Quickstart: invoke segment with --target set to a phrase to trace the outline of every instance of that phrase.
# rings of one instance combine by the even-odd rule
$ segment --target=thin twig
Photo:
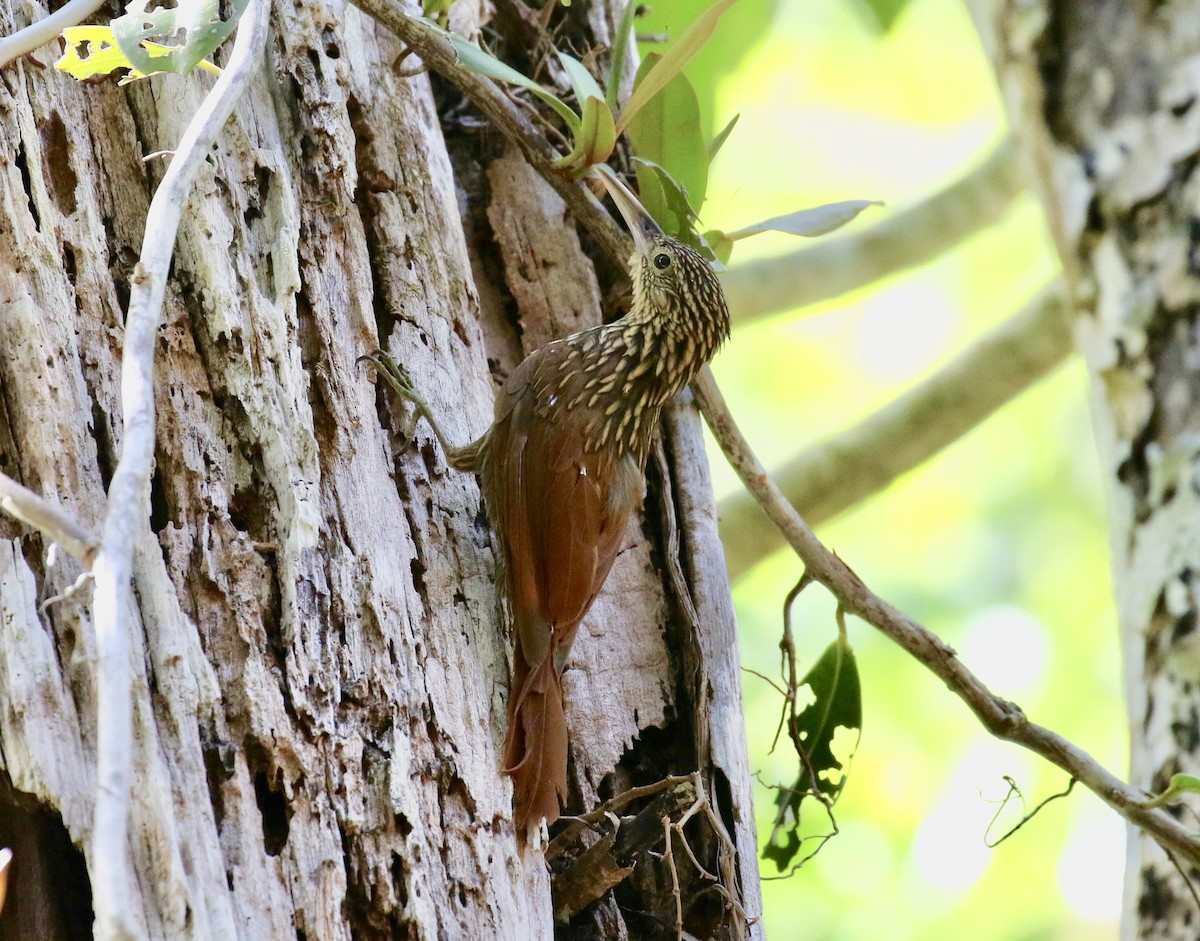
[[[664,816],[662,820],[665,847],[662,858],[667,867],[670,874],[672,886],[672,893],[675,909],[675,924],[677,941],[683,941],[683,922],[682,899],[678,871],[674,859],[672,834],[673,829],[670,817]]]
[[[71,0],[56,11],[9,36],[0,40],[0,69],[14,60],[53,40],[66,29],[77,25],[103,5],[104,0]]]
[[[75,581],[63,591],[49,597],[38,606],[39,615],[45,616],[51,607],[68,602],[76,602],[82,604],[84,600],[82,596],[86,587],[92,584],[93,578],[90,571],[85,571],[79,575]]]
[[[1077,782],[1075,778],[1070,779],[1065,789],[1047,797],[1037,804],[1033,810],[1028,812],[1023,812],[1021,819],[997,839],[992,840],[989,834],[1014,792],[1020,800],[1024,809],[1024,796],[1013,778],[1005,776],[1005,780],[1009,785],[1009,791],[1002,800],[1001,804],[985,830],[984,837],[984,843],[990,849],[994,849],[1017,832],[1051,802],[1067,797],[1071,794]]]
[[[563,852],[565,846],[575,839],[583,828],[599,824],[634,800],[657,794],[666,789],[690,782],[693,778],[691,774],[666,777],[648,785],[632,787],[602,804],[590,812],[575,816],[564,816],[559,819],[570,822],[568,826],[558,833],[548,846],[543,855],[548,863]]]
[[[195,179],[215,139],[259,65],[266,39],[270,8],[269,0],[251,0],[243,15],[228,64],[190,122],[152,200],[147,216],[142,252],[132,279],[122,361],[121,402],[123,421],[122,451],[108,490],[107,512],[93,569],[95,580],[94,613],[97,655],[97,762],[98,782],[91,860],[96,938],[126,940],[138,936],[130,907],[127,824],[131,756],[132,697],[127,635],[130,625],[133,544],[148,525],[148,488],[155,438],[153,375],[154,350],[166,282],[180,217]]]
[[[751,667],[741,666],[742,671],[751,675],[765,682],[776,692],[782,697],[786,697],[787,693],[782,687],[771,678],[765,674]],[[777,730],[772,746],[772,752],[779,733]]]
[[[1167,813],[1140,806],[1147,796],[1115,776],[1080,748],[1055,733],[1028,720],[1018,706],[993,694],[957,657],[941,639],[870,591],[854,572],[820,542],[788,502],[753,453],[729,413],[710,372],[706,367],[692,385],[697,401],[727,459],[817,581],[826,587],[846,610],[880,630],[934,673],[968,706],[991,735],[1023,746],[1075,777],[1130,822],[1144,830],[1163,846],[1195,865],[1200,865],[1200,840]]]
[[[1063,285],[1058,281],[1044,289],[1018,313],[988,333],[928,378],[861,422],[797,454],[772,472],[783,493],[813,527],[876,493],[974,428],[1006,403],[1055,369],[1073,350]],[[763,514],[756,500],[747,491],[740,491],[719,503],[722,539],[731,576],[736,580],[763,558],[785,544],[781,533],[763,528]]]
[[[785,723],[794,723],[796,719],[795,704],[798,688],[796,657],[792,627],[792,607],[796,599],[806,586],[813,581],[806,571],[785,597],[783,608],[783,630],[779,643],[781,658],[780,668],[781,678],[787,690],[783,691],[784,699],[777,728],[773,737],[769,754],[773,753]]]
[[[1197,910],[1200,911],[1200,895],[1193,880],[1187,873],[1181,865],[1177,857],[1168,849],[1164,849],[1166,856],[1181,878],[1186,886],[1192,898]]]
[[[6,475],[0,472],[0,508],[19,520],[36,529],[86,567],[91,568],[97,550],[98,540],[57,505],[46,500]]]
[[[634,816],[623,819],[611,812],[611,802],[602,806],[608,827],[597,840],[572,859],[556,865],[553,889],[554,920],[561,924],[567,922],[577,913],[597,900],[633,873],[639,859],[647,855],[653,855],[653,848],[659,841],[664,820],[669,820],[695,804],[701,791],[694,774],[677,780],[671,787],[665,788]]]
[[[721,278],[734,322],[743,322],[828,300],[927,261],[962,243],[966,238],[999,221],[1026,187],[1015,142],[1007,137],[975,170],[926,200],[853,235],[819,241],[788,253],[732,266]]]

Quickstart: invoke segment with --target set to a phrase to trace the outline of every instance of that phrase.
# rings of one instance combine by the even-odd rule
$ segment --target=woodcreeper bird
[[[644,493],[644,469],[663,405],[681,391],[729,335],[729,317],[721,286],[703,255],[665,233],[615,175],[601,177],[630,229],[636,247],[628,263],[632,287],[631,309],[621,319],[550,343],[534,351],[513,371],[496,397],[493,423],[484,435],[462,448],[450,444],[427,406],[396,362],[383,352],[364,357],[413,409],[408,436],[421,416],[428,421],[454,469],[479,474],[488,517],[497,536],[500,585],[513,622],[514,650],[504,768],[514,784],[514,824],[523,840],[542,818],[554,822],[567,795],[568,738],[561,677],[577,628],[592,605],[616,557],[630,517],[639,509]]]

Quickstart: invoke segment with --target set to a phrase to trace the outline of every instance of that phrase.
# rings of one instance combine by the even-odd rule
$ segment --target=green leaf
[[[1188,774],[1178,773],[1171,777],[1167,788],[1162,794],[1142,803],[1142,807],[1151,808],[1163,807],[1176,802],[1185,793],[1200,793],[1200,778]]]
[[[894,26],[900,15],[908,4],[908,0],[858,0],[860,9],[864,16],[875,29],[886,33]]]
[[[618,107],[618,97],[620,89],[620,78],[624,70],[630,40],[633,30],[633,21],[639,6],[638,0],[628,0],[615,34],[615,44],[612,51],[605,99],[611,111],[616,112]]]
[[[443,34],[453,45],[459,64],[468,70],[491,78],[528,89],[556,111],[574,134],[580,130],[582,119],[557,97],[539,84],[473,44],[463,37],[431,23],[433,27]]]
[[[616,125],[618,134],[622,132],[641,108],[645,106],[686,64],[711,38],[723,13],[738,0],[717,0],[714,4],[698,17],[686,31],[666,51],[656,65],[635,88]]]
[[[707,150],[700,125],[700,109],[695,91],[686,76],[680,73],[672,77],[648,103],[638,111],[629,125],[629,134],[634,154],[638,157],[659,165],[685,190],[692,209],[698,211],[705,198],[708,170]],[[663,57],[657,53],[649,53],[642,64],[634,90],[655,70]]]
[[[838,229],[854,219],[866,208],[883,205],[882,201],[850,200],[836,203],[827,204],[771,218],[728,234],[728,238],[734,241],[767,231],[775,231],[805,237],[816,237]]]
[[[232,33],[249,0],[230,0],[230,14],[227,20],[221,20],[219,0],[179,0],[173,8],[148,10],[151,0],[131,0],[124,15],[112,20],[110,24],[115,39],[121,51],[137,71],[147,74],[159,72],[187,73],[194,68]],[[168,49],[167,53],[152,53],[144,44],[152,42]]]
[[[558,159],[554,164],[556,168],[583,171],[595,164],[603,164],[612,153],[617,139],[612,113],[601,98],[593,96],[584,101],[581,129],[575,133],[573,150],[567,155]]]
[[[635,157],[634,166],[638,180],[640,201],[660,225],[665,233],[682,241],[711,259],[715,257],[709,247],[700,237],[695,228],[697,217],[684,190],[665,168],[651,161]]]
[[[648,162],[635,159],[634,168],[638,184],[638,198],[647,211],[669,235],[678,231],[678,226],[672,226],[668,221],[667,197],[661,178],[666,175],[662,168]]]
[[[740,118],[740,113],[737,113],[716,136],[710,143],[708,147],[708,160],[710,165],[715,158],[733,130]]]
[[[605,102],[605,95],[599,84],[585,66],[578,60],[562,52],[557,52],[558,57],[569,77],[577,101],[582,109],[584,101],[593,97]]]
[[[727,265],[732,254],[733,243],[723,231],[713,229],[703,233],[704,239],[712,249],[717,260],[723,265]]]
[[[790,865],[801,846],[800,822],[801,804],[815,785],[831,804],[838,799],[845,785],[849,763],[857,747],[862,725],[861,688],[854,654],[845,635],[841,634],[825,651],[801,682],[801,688],[807,686],[814,699],[795,718],[794,727],[788,731],[801,742],[808,758],[807,765],[803,763],[795,785],[789,789],[781,789],[776,800],[777,815],[770,839],[763,852],[763,858],[773,860],[781,872]],[[839,728],[853,736],[854,745],[844,765],[832,749]],[[816,778],[815,782],[809,779],[808,765]]]

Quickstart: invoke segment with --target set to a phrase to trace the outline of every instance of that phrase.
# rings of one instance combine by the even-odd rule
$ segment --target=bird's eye
[[[664,253],[660,253],[655,256],[654,261],[655,267],[661,270],[669,267],[671,263],[670,257]]]

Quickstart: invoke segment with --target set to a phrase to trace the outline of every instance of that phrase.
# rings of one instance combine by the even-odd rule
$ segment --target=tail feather
[[[560,817],[560,801],[567,798],[567,768],[568,736],[564,711],[561,679],[552,656],[547,656],[533,672],[520,662],[514,676],[514,689],[505,749],[505,773],[512,777],[514,788],[514,821],[517,831],[522,837],[544,817],[549,824]]]

